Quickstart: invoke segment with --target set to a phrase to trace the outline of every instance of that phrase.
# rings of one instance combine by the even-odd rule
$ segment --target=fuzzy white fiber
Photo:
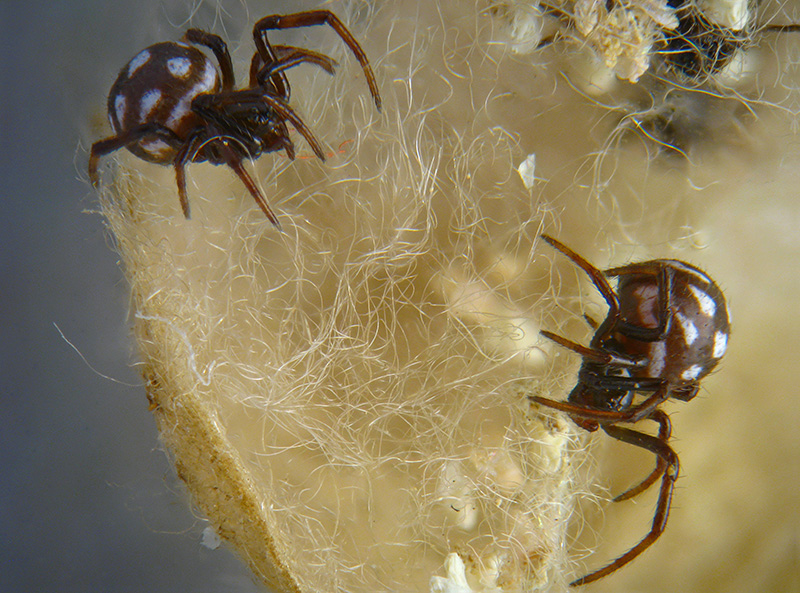
[[[798,137],[798,45],[789,34],[764,38],[757,76],[692,92],[651,72],[637,74],[638,84],[606,78],[603,89],[591,88],[586,48],[565,37],[533,52],[519,52],[518,31],[545,31],[554,23],[520,25],[519,2],[387,0],[324,4],[345,19],[373,63],[383,98],[383,111],[376,112],[357,64],[335,36],[320,28],[289,33],[280,40],[328,53],[340,63],[334,78],[307,66],[290,71],[293,105],[331,153],[320,163],[299,135],[295,162],[276,152],[248,165],[281,221],[283,231],[273,228],[229,169],[200,163],[187,167],[191,220],[182,218],[172,170],[120,153],[113,182],[102,193],[103,208],[131,285],[133,317],[154,413],[183,480],[220,537],[234,546],[259,577],[275,591],[374,593],[563,591],[570,580],[626,551],[649,528],[654,498],[645,494],[635,502],[611,503],[608,498],[650,471],[651,457],[582,433],[564,416],[529,405],[528,393],[564,399],[575,380],[578,358],[538,336],[543,327],[586,344],[591,334],[581,315],[603,316],[602,300],[584,276],[537,237],[547,231],[600,267],[653,258],[681,258],[707,271],[727,294],[733,320],[729,353],[692,403],[669,404],[682,470],[666,535],[633,564],[592,586],[594,591],[788,591],[797,523],[797,356],[800,237],[800,153]],[[524,182],[518,170],[529,155],[535,155],[535,172]],[[546,18],[526,5],[525,18]]]

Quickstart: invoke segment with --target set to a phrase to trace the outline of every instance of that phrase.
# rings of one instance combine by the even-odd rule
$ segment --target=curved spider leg
[[[619,319],[619,302],[617,296],[602,271],[595,267],[586,260],[571,249],[559,241],[548,235],[542,233],[541,238],[570,259],[589,276],[595,286],[605,299],[609,307],[609,311],[606,319],[600,326],[604,328],[610,328],[615,327]]]
[[[304,137],[317,157],[324,162],[326,157],[321,145],[314,135],[292,108],[283,101],[268,94],[261,94],[258,101],[266,103],[282,118],[290,122],[295,129]]]
[[[91,183],[96,188],[99,184],[98,165],[101,157],[122,148],[136,143],[148,136],[156,136],[174,149],[179,150],[183,142],[172,130],[160,124],[154,123],[148,123],[136,127],[121,134],[95,142],[91,147],[88,166],[88,171]]]
[[[569,340],[546,330],[540,330],[540,334],[545,337],[570,350],[579,354],[585,359],[591,362],[605,365],[608,364],[626,368],[641,368],[647,366],[647,359],[623,357],[617,354],[584,346]]]
[[[656,467],[644,480],[613,498],[612,502],[618,502],[630,499],[645,491],[657,481],[668,467],[666,461],[658,455],[657,460]],[[659,424],[658,439],[664,442],[668,442],[671,435],[671,422],[668,415],[664,412],[660,410],[654,410],[646,419],[653,420]]]
[[[603,430],[612,437],[616,439],[650,451],[656,455],[665,465],[657,504],[650,530],[640,542],[609,564],[570,583],[570,586],[580,586],[597,580],[615,571],[633,560],[648,548],[658,539],[665,529],[668,519],[674,484],[678,477],[679,471],[679,460],[677,455],[667,443],[659,438],[626,428],[615,426],[603,426]]]
[[[222,82],[222,91],[232,91],[235,86],[235,80],[231,57],[226,44],[224,40],[217,35],[198,29],[191,28],[187,30],[183,37],[184,40],[210,48],[217,60],[220,67]]]
[[[658,386],[646,384],[642,384],[642,380],[638,380],[639,384],[637,388],[642,390],[655,389],[655,392],[641,403],[624,411],[605,410],[593,408],[569,402],[559,401],[532,395],[528,399],[541,405],[559,410],[577,418],[591,420],[601,425],[611,425],[622,422],[629,423],[634,423],[649,415],[659,405],[670,397],[670,390],[664,386],[663,381],[659,380]],[[618,379],[631,379],[621,377]]]
[[[375,77],[366,55],[358,42],[338,17],[328,10],[318,10],[285,15],[273,15],[262,18],[254,26],[253,33],[255,45],[265,64],[275,61],[276,55],[268,40],[267,35],[268,30],[275,30],[306,27],[327,24],[335,31],[360,63],[377,109],[381,110],[382,102]]]
[[[176,155],[173,164],[175,171],[180,204],[186,220],[190,218],[190,207],[188,199],[185,171],[185,165],[192,160],[196,152],[203,143],[206,131],[204,128],[202,131],[193,135],[183,146]]]
[[[622,275],[637,274],[648,276],[656,276],[656,284],[658,288],[658,311],[665,312],[670,311],[673,282],[673,275],[670,268],[663,263],[659,263],[655,274],[652,268],[653,262],[635,263],[608,269],[603,272],[604,275],[614,277]],[[668,314],[660,316],[657,327],[650,328],[620,320],[614,329],[631,338],[647,342],[661,341],[669,331],[672,316]]]
[[[227,165],[236,173],[248,190],[260,208],[269,220],[278,230],[282,230],[282,227],[276,216],[268,204],[262,193],[251,177],[243,166],[241,157],[231,148],[227,140],[221,138],[218,143],[219,149]]]
[[[291,87],[285,77],[281,79],[277,75],[289,69],[304,63],[310,63],[318,66],[331,75],[335,74],[336,61],[324,54],[305,49],[288,46],[273,46],[280,56],[275,61],[265,64],[260,54],[256,52],[251,60],[250,73],[250,87],[266,86],[268,77],[275,95],[288,102],[290,98]]]
[[[294,160],[296,157],[296,153],[294,145],[290,137],[289,138],[288,130],[285,125],[281,126],[282,133],[280,141],[282,145],[282,149],[285,150],[286,155],[289,160]]]

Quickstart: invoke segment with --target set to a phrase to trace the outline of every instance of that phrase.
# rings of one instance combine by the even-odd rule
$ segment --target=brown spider
[[[219,36],[197,29],[188,29],[182,41],[157,43],[141,51],[121,71],[108,96],[108,114],[115,135],[92,144],[89,162],[89,177],[96,187],[99,181],[97,168],[100,157],[124,147],[146,161],[174,165],[180,201],[185,217],[190,215],[184,168],[188,162],[208,161],[214,164],[226,164],[238,175],[268,219],[276,226],[281,226],[261,192],[242,165],[243,158],[255,159],[263,153],[284,150],[291,160],[296,155],[286,124],[290,123],[307,141],[319,159],[326,160],[321,145],[289,104],[291,88],[284,71],[304,63],[314,64],[332,75],[336,64],[330,57],[307,49],[269,44],[267,31],[329,24],[352,52],[360,63],[376,106],[380,111],[381,99],[375,78],[365,53],[345,25],[330,11],[320,10],[294,14],[267,16],[256,23],[253,30],[256,51],[251,62],[249,87],[236,91],[231,58],[225,43]],[[202,51],[190,44],[208,47],[216,58],[219,68]]]
[[[729,333],[729,320],[724,295],[711,278],[699,269],[678,260],[653,260],[600,271],[562,243],[544,234],[543,239],[569,258],[589,276],[608,304],[608,316],[599,324],[585,316],[595,333],[588,348],[546,331],[541,334],[583,357],[576,384],[565,403],[530,395],[529,400],[566,412],[579,427],[591,432],[601,428],[611,437],[652,452],[657,458],[656,468],[641,482],[614,498],[615,502],[629,499],[643,492],[661,478],[661,487],[651,529],[638,544],[609,564],[572,582],[571,586],[583,585],[606,576],[630,562],[656,541],[666,527],[674,484],[679,474],[679,458],[669,445],[671,430],[669,416],[657,407],[671,397],[688,402],[697,394],[700,381],[716,366],[726,350]],[[634,423],[642,420],[652,420],[659,425],[658,435],[654,436],[620,426],[619,423]],[[636,392],[649,394],[642,402],[633,405]],[[607,277],[617,277],[617,292],[610,287]]]

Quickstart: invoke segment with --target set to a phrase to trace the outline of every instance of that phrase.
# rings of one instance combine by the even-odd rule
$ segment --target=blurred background
[[[0,232],[0,388],[3,392],[0,438],[0,590],[10,593],[37,591],[255,592],[264,590],[254,584],[248,569],[224,546],[214,550],[200,544],[207,523],[192,510],[159,442],[137,368],[128,315],[127,288],[97,207],[96,197],[86,180],[87,149],[92,142],[110,133],[105,118],[105,97],[120,68],[141,49],[155,42],[179,38],[188,23],[222,32],[232,25],[235,39],[253,20],[242,3],[229,2],[224,14],[216,5],[158,0],[28,2],[0,1],[0,135],[3,144]]]

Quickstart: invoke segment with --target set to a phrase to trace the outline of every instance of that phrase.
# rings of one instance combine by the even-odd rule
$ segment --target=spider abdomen
[[[634,376],[660,378],[680,390],[682,385],[695,384],[714,369],[725,352],[730,329],[726,303],[723,293],[708,275],[691,265],[675,260],[656,260],[613,271],[618,279],[617,294],[619,299],[620,317],[624,323],[612,333],[610,347],[616,342],[620,351],[628,355],[640,355],[648,361],[647,368],[635,369]],[[645,335],[648,330],[654,332],[649,336]],[[660,301],[664,297],[668,306]]]
[[[219,92],[220,80],[216,66],[201,50],[182,42],[165,42],[155,44],[141,51],[122,69],[108,96],[108,112],[110,122],[115,134],[121,134],[145,124],[161,125],[175,134],[177,140],[183,141],[199,122],[198,116],[192,109],[192,101],[201,94]],[[128,149],[143,160],[162,164],[172,163],[176,155],[178,143],[171,144],[162,137],[153,134],[145,136],[136,143],[128,145]]]

